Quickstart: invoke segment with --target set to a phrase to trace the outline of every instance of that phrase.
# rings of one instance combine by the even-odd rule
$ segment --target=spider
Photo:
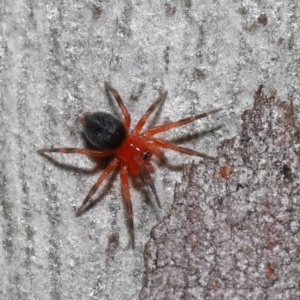
[[[161,208],[161,204],[154,185],[152,177],[150,175],[154,170],[151,164],[151,159],[153,155],[161,157],[163,153],[160,148],[167,149],[203,158],[214,159],[205,154],[187,148],[181,147],[162,139],[153,137],[156,134],[190,123],[207,116],[218,112],[222,109],[215,109],[205,113],[190,117],[177,121],[153,127],[141,132],[142,129],[150,115],[159,104],[165,100],[168,92],[164,92],[148,109],[135,126],[130,132],[131,117],[118,92],[111,86],[105,82],[105,89],[112,93],[120,108],[124,117],[124,122],[121,121],[114,116],[106,112],[84,113],[80,119],[83,128],[83,132],[88,141],[99,150],[95,150],[75,148],[47,148],[38,150],[39,154],[52,152],[67,153],[75,153],[93,157],[98,157],[113,156],[112,160],[104,170],[85,198],[82,204],[76,212],[76,216],[81,215],[88,206],[89,201],[103,181],[118,167],[120,167],[120,177],[123,195],[125,202],[127,216],[131,240],[132,248],[134,248],[135,243],[133,213],[130,195],[129,180],[129,174],[135,176],[140,176],[145,184],[150,186],[156,200],[158,207]]]

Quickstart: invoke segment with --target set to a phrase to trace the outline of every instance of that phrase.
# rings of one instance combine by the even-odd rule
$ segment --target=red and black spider
[[[153,127],[141,132],[145,123],[158,104],[166,99],[168,93],[165,92],[153,103],[142,117],[132,131],[129,132],[131,117],[118,92],[107,83],[105,83],[105,88],[112,93],[118,104],[124,117],[124,121],[122,122],[111,114],[104,112],[88,113],[84,113],[80,120],[83,127],[83,131],[88,141],[100,150],[94,150],[74,148],[66,148],[40,149],[37,153],[42,154],[47,152],[76,153],[94,157],[101,157],[113,155],[113,159],[108,165],[90,190],[76,214],[78,217],[85,210],[89,201],[103,181],[120,165],[120,177],[131,237],[132,247],[134,247],[134,227],[132,207],[130,196],[128,175],[141,176],[145,184],[149,185],[155,197],[158,207],[162,208],[150,173],[154,171],[150,162],[152,155],[162,156],[160,148],[169,149],[191,155],[198,156],[205,158],[213,158],[207,155],[190,149],[178,146],[162,139],[153,137],[155,134],[193,122],[198,119],[202,118],[220,111],[222,109],[217,109],[184,119],[166,124]]]

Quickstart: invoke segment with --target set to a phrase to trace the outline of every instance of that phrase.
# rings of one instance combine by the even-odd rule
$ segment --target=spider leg
[[[76,213],[76,216],[80,216],[84,210],[85,208],[85,206],[89,200],[94,194],[98,188],[102,183],[112,172],[118,165],[120,161],[116,156],[105,169],[91,189],[84,200],[82,204],[78,209]]]
[[[142,135],[147,137],[152,136],[158,133],[166,131],[176,127],[182,126],[189,123],[196,121],[198,119],[203,118],[209,115],[214,114],[218,112],[223,109],[217,109],[204,113],[184,119],[174,122],[169,123],[151,128],[145,131]]]
[[[106,82],[105,83],[105,88],[111,92],[116,100],[121,110],[125,120],[124,121],[124,125],[127,130],[129,129],[131,121],[131,119],[130,115],[121,98],[118,92],[111,86]]]
[[[122,190],[125,201],[126,210],[130,233],[132,245],[132,249],[134,249],[135,245],[134,225],[133,216],[132,206],[131,201],[129,187],[128,173],[128,169],[127,165],[123,164],[121,164],[120,177],[122,186]]]
[[[138,165],[140,170],[141,176],[144,182],[148,185],[149,185],[155,197],[158,207],[161,208],[161,204],[157,193],[154,185],[152,177],[151,177],[149,172],[148,167],[144,162],[140,156],[136,155],[134,158]]]
[[[152,165],[146,165],[146,167],[149,173],[153,173],[154,171],[154,169]]]
[[[183,147],[181,147],[167,141],[160,139],[155,139],[157,138],[151,140],[150,139],[148,143],[152,146],[150,147],[160,147],[171,150],[184,153],[189,155],[198,156],[208,159],[214,159],[214,157],[209,156],[205,154],[198,152],[194,150]]]
[[[47,149],[41,149],[37,151],[40,154],[52,152],[67,153],[75,153],[85,155],[87,156],[98,157],[108,156],[114,154],[115,152],[115,150],[109,150],[97,151],[85,149],[75,148],[51,148]]]
[[[150,106],[146,112],[138,122],[133,131],[133,133],[138,133],[142,128],[150,115],[158,105],[158,104],[166,99],[168,92],[164,92],[163,94],[159,96],[155,102]]]

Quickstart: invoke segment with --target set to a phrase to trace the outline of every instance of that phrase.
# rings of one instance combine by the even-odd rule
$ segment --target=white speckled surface
[[[80,156],[52,155],[53,161],[37,155],[36,149],[50,146],[83,146],[76,120],[82,112],[102,110],[119,115],[118,107],[106,97],[103,84],[107,80],[119,91],[130,111],[134,123],[163,90],[169,91],[168,99],[154,121],[160,123],[181,118],[218,107],[226,109],[220,114],[168,133],[164,137],[180,139],[186,135],[190,136],[182,145],[213,155],[221,139],[234,136],[239,130],[241,112],[252,105],[252,95],[259,85],[263,83],[267,90],[277,90],[282,99],[294,99],[295,113],[299,115],[300,8],[297,0],[280,1],[200,1],[167,1],[152,3],[148,1],[106,1],[64,1],[56,2],[27,0],[10,2],[2,0],[0,12],[0,150],[0,299],[136,299],[142,286],[143,274],[143,250],[151,229],[168,210],[172,201],[175,182],[180,180],[182,172],[181,163],[191,162],[193,158],[168,152],[169,168],[162,166],[156,169],[156,183],[163,205],[163,212],[158,211],[146,192],[140,193],[138,183],[132,193],[136,230],[136,251],[127,250],[129,238],[118,179],[114,181],[109,191],[95,207],[79,218],[75,218],[75,211],[98,176],[87,171],[94,167],[93,161]],[[223,127],[205,135],[200,134],[218,125]],[[71,166],[81,167],[80,172]]]

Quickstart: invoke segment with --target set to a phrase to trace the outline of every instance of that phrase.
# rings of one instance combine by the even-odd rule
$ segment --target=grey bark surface
[[[300,208],[300,192],[299,133],[295,125],[292,102],[282,102],[275,94],[270,97],[263,96],[261,86],[255,96],[253,109],[245,111],[243,117],[242,135],[226,141],[218,148],[218,159],[215,163],[193,164],[186,168],[182,182],[176,186],[175,199],[170,212],[151,232],[151,238],[145,249],[146,273],[145,284],[139,299],[300,299],[300,282],[299,278],[300,264],[300,224],[299,220]]]
[[[148,126],[177,120],[221,107],[223,111],[207,118],[171,131],[161,137],[212,156],[218,155],[216,149],[222,140],[231,138],[240,132],[240,114],[252,105],[253,93],[261,83],[267,91],[277,90],[282,99],[294,100],[294,113],[299,117],[300,99],[299,71],[300,67],[300,13],[298,0],[238,1],[101,1],[97,0],[79,1],[62,1],[2,0],[0,6],[0,259],[0,299],[137,299],[143,284],[144,264],[143,251],[151,230],[167,213],[173,200],[175,182],[181,181],[183,165],[202,159],[167,151],[164,160],[155,164],[155,184],[163,206],[162,210],[158,209],[150,192],[138,179],[130,181],[135,225],[136,250],[129,249],[129,237],[118,173],[104,184],[96,195],[97,205],[77,219],[75,213],[107,162],[95,161],[79,155],[53,154],[48,159],[37,154],[36,150],[47,147],[85,147],[78,118],[85,112],[105,111],[122,118],[116,103],[106,95],[103,83],[107,81],[118,90],[130,112],[133,125],[163,91],[168,91],[168,98],[149,121]]]

